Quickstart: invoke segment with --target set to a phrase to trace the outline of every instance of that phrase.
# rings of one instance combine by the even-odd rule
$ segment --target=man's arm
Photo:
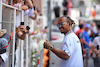
[[[33,4],[31,0],[26,0],[26,5],[27,5],[31,8],[33,8]]]
[[[29,17],[34,20],[38,19],[37,18],[37,14],[38,16],[37,10],[34,10],[34,15],[36,16],[32,17],[34,16]]]
[[[50,47],[52,47],[51,51],[59,57],[59,58],[67,60],[70,56],[65,52],[57,49],[53,47],[52,46],[49,42],[49,41],[46,40],[46,42],[44,42],[44,48],[49,49],[50,51]]]
[[[81,39],[81,42],[86,45],[90,48],[93,46],[91,45],[90,45],[83,39]]]
[[[55,48],[54,47],[51,51],[59,57],[59,58],[67,60],[70,56],[65,52],[60,50],[58,50]]]
[[[21,32],[18,32],[17,35],[17,37],[23,40],[25,40],[26,36],[27,35]]]

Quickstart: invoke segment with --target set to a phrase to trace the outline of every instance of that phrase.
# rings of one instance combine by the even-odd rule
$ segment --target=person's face
[[[68,32],[70,28],[70,26],[66,19],[66,17],[62,17],[58,20],[58,24],[57,25],[59,29],[61,32],[61,33],[65,33],[64,34]]]
[[[88,32],[90,28],[86,28],[86,32]]]

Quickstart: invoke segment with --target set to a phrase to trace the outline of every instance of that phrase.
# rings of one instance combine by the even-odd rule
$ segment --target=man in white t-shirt
[[[98,31],[99,36],[95,37],[92,44],[93,45],[92,48],[93,52],[95,53],[94,58],[94,67],[100,67],[100,25],[97,25]]]
[[[62,50],[59,50],[52,46],[49,42],[49,41],[46,40],[46,42],[44,42],[44,48],[49,49],[50,50],[60,58],[61,58],[59,67],[83,67],[83,61],[82,54],[81,45],[79,40],[75,33],[72,31],[72,24],[74,24],[74,22],[71,18],[67,16],[65,16],[61,17],[58,21],[58,24],[57,25],[59,28],[62,34],[63,32],[65,36],[63,42],[61,49]]]
[[[97,49],[100,49],[100,29],[100,25],[97,25],[98,30],[98,34],[99,36],[95,37],[92,44],[93,45],[92,47],[93,51],[97,46],[98,44],[99,48]]]

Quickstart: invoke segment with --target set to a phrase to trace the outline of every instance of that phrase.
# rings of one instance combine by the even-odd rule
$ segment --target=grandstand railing
[[[15,34],[17,23],[15,22],[25,22],[26,27],[27,26],[30,26],[31,28],[31,32],[35,30],[36,30],[37,25],[36,22],[38,20],[35,21],[31,19],[26,15],[25,15],[23,10],[17,8],[10,5],[8,5],[4,3],[2,3],[2,0],[0,0],[0,29],[4,28],[7,29],[7,33],[11,34],[9,33],[13,32],[13,36],[9,46],[8,46],[7,50],[9,54],[9,56],[8,61],[7,61],[5,66],[3,67],[15,67],[15,57],[16,53],[15,49],[16,45],[15,47],[16,40],[16,36]],[[30,48],[32,47],[28,47],[33,44],[34,44],[34,47],[36,42],[34,39],[33,41],[32,38],[34,35],[31,37],[31,36],[29,37],[27,33],[26,38],[24,41],[22,40],[19,41],[20,54],[18,55],[20,55],[19,60],[20,58],[19,64],[20,62],[19,67],[23,67],[23,65],[26,67],[31,67],[32,65],[31,60],[29,63],[29,59],[31,58],[31,53],[32,53]],[[37,19],[39,19],[41,24],[42,24],[43,28],[45,26],[47,26],[47,20],[46,22],[47,18],[42,16],[39,17],[38,15]],[[42,63],[43,59],[43,55],[42,57],[43,53],[43,49],[40,51],[42,51],[40,55],[42,55],[38,58],[42,58],[40,60],[40,64],[37,66],[42,67],[43,67],[43,61]],[[24,54],[24,59],[25,65],[23,63],[23,56]],[[18,16],[21,18],[16,17]],[[32,40],[32,44],[31,41],[31,39]],[[24,53],[23,52],[24,49]]]
[[[2,0],[0,0],[0,29],[5,28],[8,22],[8,25],[10,25],[11,26],[11,24],[14,24],[12,25],[13,26],[13,31],[12,32],[13,32],[13,38],[12,39],[13,41],[10,44],[8,49],[9,50],[9,59],[8,62],[6,64],[5,67],[14,67],[15,64],[15,31],[16,31],[15,25],[16,26],[16,14],[17,14],[17,11],[20,11],[21,14],[21,22],[24,22],[24,11],[20,9],[17,8],[10,5],[7,5],[8,4],[2,3]],[[22,55],[23,54],[23,50],[24,48],[23,48],[23,40],[20,40],[20,52],[22,52],[20,53],[20,61],[22,62],[20,63],[20,67],[23,67],[23,55]],[[9,17],[3,18],[4,16],[3,16],[3,12],[2,12],[3,11],[3,7],[5,7],[5,9],[7,8],[7,9],[11,9],[10,13],[11,12],[11,15],[9,16],[11,20],[10,21],[6,20]],[[25,64],[27,65],[25,67],[28,67],[28,35],[26,36],[26,48],[25,48],[26,49],[26,63]],[[10,30],[8,29],[9,35],[11,33],[11,29]],[[11,17],[12,17],[12,13],[13,13],[13,22]],[[10,48],[12,47],[12,52],[10,52],[11,50]],[[28,20],[25,21],[28,22]],[[11,46],[12,43],[13,45]],[[28,23],[26,23],[28,25]],[[5,20],[2,20],[5,19]],[[28,19],[28,17],[27,18]],[[7,12],[7,11],[6,11]],[[6,20],[6,21],[5,20]],[[8,26],[9,27],[9,26]],[[6,28],[7,29],[7,28]],[[12,47],[13,46],[13,47]],[[9,62],[10,61],[10,62]]]

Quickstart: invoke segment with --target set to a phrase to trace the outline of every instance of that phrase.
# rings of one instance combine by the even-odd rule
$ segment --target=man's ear
[[[71,24],[71,22],[69,22],[69,27]]]

